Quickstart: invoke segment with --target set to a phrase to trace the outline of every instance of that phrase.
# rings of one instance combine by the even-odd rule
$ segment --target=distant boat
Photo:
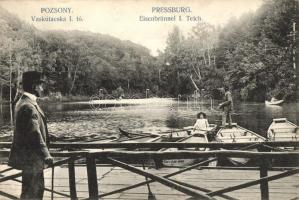
[[[237,123],[232,123],[231,127],[227,125],[219,130],[216,135],[216,141],[223,143],[232,143],[239,142],[237,143],[247,142],[251,142],[253,143],[266,141],[266,138],[263,137],[254,132],[237,125]],[[229,160],[235,165],[243,164],[241,165],[243,165],[249,162],[250,158],[236,158],[230,157]],[[252,149],[247,149],[245,150],[253,151],[257,151],[256,147]]]
[[[283,100],[275,100],[267,101],[266,99],[265,104],[268,105],[280,105],[285,101]]]
[[[268,130],[267,134],[268,140],[273,141],[295,141],[299,140],[299,129],[297,125],[291,122],[285,118],[275,118],[277,119],[273,119],[273,121],[269,127]]]

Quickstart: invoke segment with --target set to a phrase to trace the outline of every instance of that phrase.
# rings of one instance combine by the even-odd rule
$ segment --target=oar
[[[192,127],[188,128],[184,128],[175,130],[164,131],[160,132],[160,134],[177,132],[184,131],[192,130],[194,128]]]
[[[184,131],[192,130],[194,128],[192,127],[193,128],[189,127],[191,128],[186,128],[174,130],[164,131],[157,133],[158,134],[152,133],[129,133],[125,131],[120,128],[119,129],[120,133],[130,138],[131,137],[133,137],[129,135],[131,134],[134,135],[143,136],[154,137],[158,137],[162,135],[164,135],[168,133],[170,133]]]
[[[160,135],[150,133],[146,134],[138,133],[127,133],[129,132],[122,130],[120,127],[119,129],[120,133],[125,136],[129,138],[131,138],[133,137],[129,135],[132,134],[130,135],[142,136],[153,137],[157,137]]]

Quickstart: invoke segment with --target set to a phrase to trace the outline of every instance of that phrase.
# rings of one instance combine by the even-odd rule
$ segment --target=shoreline
[[[102,97],[96,95],[90,96],[79,95],[73,96],[75,95],[61,96],[47,96],[40,98],[38,98],[38,102],[43,103],[80,103],[84,102],[85,103],[93,101],[96,103],[97,102],[103,102],[103,104],[108,103],[122,102],[124,104],[135,104],[130,102],[131,101],[142,101],[146,102],[146,99],[167,99],[178,100],[178,99],[183,102],[188,100],[191,101],[195,99],[194,97],[190,96],[186,96],[185,98],[171,97],[153,97],[155,96],[146,98],[141,95],[137,93],[137,94],[132,95],[128,96],[129,98],[124,98],[120,99],[108,94]],[[266,99],[265,101],[243,101],[236,99],[235,98],[235,102],[256,103],[265,103]],[[210,98],[205,98],[199,97],[198,96],[197,101],[209,101],[212,99]],[[2,99],[1,105],[9,105],[9,100]],[[286,101],[283,103],[299,103],[299,98],[298,100],[292,101]],[[221,101],[221,99],[213,99],[213,101]],[[135,98],[130,98],[131,97],[137,97]]]

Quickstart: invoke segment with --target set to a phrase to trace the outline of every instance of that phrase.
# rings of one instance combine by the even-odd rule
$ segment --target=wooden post
[[[264,180],[262,181],[261,181],[260,185],[261,195],[261,199],[264,200],[269,200],[269,195],[268,180]],[[268,175],[268,167],[267,158],[265,157],[261,157],[260,162],[261,162],[260,165],[260,178],[267,177]]]
[[[78,199],[77,196],[76,188],[75,175],[75,169],[74,160],[70,160],[68,163],[69,177],[69,181],[70,195],[72,200],[76,200]]]
[[[88,154],[86,158],[87,166],[88,183],[89,197],[90,200],[98,200],[98,190],[97,177],[96,166],[95,157],[93,155],[89,154]]]

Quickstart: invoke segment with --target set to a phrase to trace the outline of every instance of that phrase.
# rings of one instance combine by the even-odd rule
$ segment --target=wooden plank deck
[[[259,178],[259,171],[249,170],[225,170],[205,169],[201,170],[196,169],[174,176],[173,179],[176,180],[181,181],[211,190],[218,190],[226,187],[235,185]],[[99,191],[100,194],[137,183],[145,180],[145,178],[136,174],[130,172],[117,167],[109,167],[97,166],[97,172]],[[299,174],[269,182],[270,199],[276,200],[287,199],[299,199]],[[151,183],[150,186],[157,200],[168,200],[166,199],[177,200],[186,199],[189,197],[184,194],[173,189],[164,186],[159,183]],[[133,189],[120,193],[104,197],[101,199],[114,200],[148,200],[148,190],[146,185],[141,187]],[[85,166],[76,166],[75,170],[76,176],[76,181],[77,195],[79,199],[87,198],[88,196],[87,171]],[[55,173],[54,190],[69,195],[68,167],[55,167]],[[12,199],[12,196],[19,197],[21,189],[21,183],[13,181],[8,181],[0,183],[0,200]],[[260,190],[259,185],[231,192],[226,194],[234,198],[247,200],[260,199]],[[148,169],[149,172],[162,176],[178,170],[173,168],[164,168],[159,170],[153,169]],[[51,170],[46,170],[45,175],[45,183],[47,188],[51,189]],[[45,192],[44,199],[51,199],[51,192]],[[54,199],[69,199],[69,198],[54,194]],[[19,171],[14,170],[4,173],[6,175],[12,174]],[[281,172],[278,171],[269,171],[270,176]],[[0,171],[8,167],[4,165],[0,165]],[[221,199],[223,198],[216,197],[216,199]],[[10,195],[2,194],[4,192]]]

